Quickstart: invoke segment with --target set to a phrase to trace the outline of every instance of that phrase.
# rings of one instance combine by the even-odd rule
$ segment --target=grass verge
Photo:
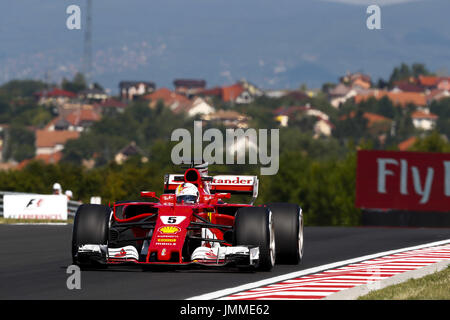
[[[371,292],[364,296],[358,298],[358,300],[450,300],[450,266],[443,270],[417,279],[411,279],[402,283]]]

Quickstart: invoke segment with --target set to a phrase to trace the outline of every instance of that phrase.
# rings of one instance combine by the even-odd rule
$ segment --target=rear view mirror
[[[155,192],[147,191],[141,191],[140,195],[141,197],[156,198],[156,194]]]
[[[216,193],[215,196],[215,198],[220,199],[229,199],[231,198],[231,194],[229,193]]]

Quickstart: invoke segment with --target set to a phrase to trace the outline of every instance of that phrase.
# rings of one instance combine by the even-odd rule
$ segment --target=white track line
[[[446,244],[450,243],[450,239],[434,242],[416,246],[382,252],[378,253],[341,261],[320,266],[304,270],[294,272],[274,277],[230,288],[220,290],[196,296],[189,298],[185,300],[207,300],[218,299],[235,293],[252,289],[299,277],[320,272],[331,269],[364,261],[398,253]]]

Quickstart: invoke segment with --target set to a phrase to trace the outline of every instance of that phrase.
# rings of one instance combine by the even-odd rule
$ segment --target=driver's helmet
[[[190,204],[197,203],[199,199],[199,193],[198,189],[194,184],[190,183],[182,183],[177,187],[175,191],[177,202],[178,203],[180,203],[184,201],[184,203]]]

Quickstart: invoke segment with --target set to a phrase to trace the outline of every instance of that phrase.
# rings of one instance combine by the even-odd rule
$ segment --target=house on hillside
[[[177,110],[186,110],[191,104],[191,100],[184,95],[179,94],[170,90],[166,88],[160,88],[152,93],[144,96],[143,99],[151,101],[149,103],[150,108],[154,108],[160,102],[161,102],[172,111]]]
[[[197,97],[192,100],[190,104],[183,105],[178,107],[173,110],[174,113],[184,112],[190,117],[194,117],[198,115],[205,115],[210,114],[215,112],[215,109],[204,99],[200,97]]]
[[[70,125],[68,130],[78,131],[80,132],[85,130],[91,126],[92,124],[101,120],[101,115],[92,109],[81,109],[74,111],[68,115],[64,118]]]
[[[371,127],[377,123],[384,122],[388,123],[392,123],[391,119],[378,114],[368,112],[364,112],[362,115],[367,121],[367,127]],[[351,111],[349,114],[341,116],[339,119],[341,121],[349,119],[353,119],[356,115],[356,111]]]
[[[119,113],[123,113],[126,107],[127,107],[127,103],[125,103],[116,99],[112,98],[109,98],[99,103],[94,104],[94,109],[96,109],[100,111],[101,114],[110,112],[110,110],[114,110],[118,112]]]
[[[156,87],[155,83],[151,82],[141,81],[121,81],[119,84],[119,88],[122,99],[127,100],[134,100],[141,96],[143,96],[153,92]]]
[[[176,79],[173,83],[175,88],[175,92],[190,97],[197,94],[202,91],[206,88],[206,81],[204,80],[188,79]]]
[[[102,102],[108,99],[108,95],[104,90],[96,88],[91,88],[89,89],[85,89],[78,93],[78,97],[83,100],[87,101],[91,103],[98,102]]]
[[[430,93],[426,96],[427,100],[427,103],[430,104],[434,101],[439,101],[442,99],[449,98],[450,96],[450,90],[442,89],[436,89],[429,92]]]
[[[342,83],[339,83],[336,87],[332,88],[328,91],[329,100],[331,105],[335,108],[338,108],[348,100],[354,97],[358,94],[357,90],[353,88]]]
[[[417,140],[417,138],[413,136],[405,140],[398,144],[398,147],[399,151],[406,151],[414,145]]]
[[[200,118],[203,120],[222,125],[229,128],[248,128],[248,117],[233,110],[219,110],[216,112],[204,115]]]
[[[249,85],[249,89],[244,88],[244,86],[239,82],[229,86],[210,88],[212,89],[206,89],[199,91],[199,95],[204,96],[221,98],[220,99],[224,102],[240,104],[247,104],[253,102],[255,96],[250,92],[255,88]]]
[[[417,83],[425,89],[436,89],[441,79],[440,77],[436,76],[429,76],[419,75],[417,79]]]
[[[141,156],[141,161],[143,162],[147,162],[148,158],[144,156],[144,152],[138,147],[134,141],[133,141],[119,151],[115,156],[115,162],[119,165],[123,163],[130,157],[138,155]]]
[[[391,92],[411,92],[422,93],[426,90],[423,87],[415,83],[408,80],[401,80],[403,81],[398,81],[394,82],[394,86]]]
[[[362,72],[350,73],[348,72],[346,75],[340,78],[340,82],[351,87],[358,86],[364,89],[369,89],[371,86],[371,77],[368,75],[361,73]]]
[[[448,77],[443,77],[438,81],[437,88],[439,90],[446,90],[446,91],[450,90],[450,78]]]
[[[253,101],[251,96],[249,92],[245,90],[241,84],[237,83],[236,84],[229,86],[222,87],[222,99],[225,103],[226,102],[238,103],[237,101],[241,101],[239,103],[249,103]]]
[[[294,106],[286,107],[282,106],[273,111],[275,118],[280,124],[282,126],[287,126],[288,124],[289,118],[291,118],[298,114],[302,114],[307,116],[311,116],[328,121],[329,121],[329,116],[325,113],[317,109],[311,107],[310,104],[307,104],[303,106]]]
[[[272,98],[276,99],[277,98],[281,98],[287,95],[288,93],[288,91],[286,90],[265,90],[264,92],[264,96],[269,97],[267,98]]]
[[[370,94],[374,90],[367,88],[367,89],[357,85],[351,86],[346,85],[342,83],[338,83],[335,87],[328,90],[328,96],[330,104],[335,108],[340,108],[340,106],[349,100],[359,95]]]
[[[415,128],[428,131],[428,130],[432,130],[435,127],[438,116],[432,113],[427,109],[423,109],[415,111],[411,115],[411,117],[413,124]]]
[[[314,126],[314,138],[319,138],[317,137],[323,136],[330,137],[332,134],[332,132],[335,128],[335,126],[328,120],[322,118],[318,118],[318,119]]]
[[[59,162],[62,158],[62,152],[55,152],[57,153],[49,154],[41,154],[37,155],[33,158],[29,159],[26,159],[22,161],[17,165],[16,169],[21,170],[27,166],[31,161],[41,161],[45,163],[46,164],[55,164]]]
[[[381,98],[386,97],[391,100],[394,105],[401,107],[405,107],[410,104],[420,107],[426,106],[427,102],[426,94],[422,93],[414,92],[391,92],[384,90],[375,90],[369,93],[359,94],[355,96],[355,103],[359,104],[360,103],[367,100],[372,97],[378,100],[383,99]]]
[[[43,130],[48,131],[74,131],[81,132],[87,129],[94,123],[101,120],[101,116],[98,112],[91,108],[90,109],[86,109],[76,109],[69,112],[61,115],[57,117],[52,120],[45,126]]]
[[[264,95],[264,92],[255,85],[251,83],[245,79],[243,79],[237,82],[247,91],[250,96],[255,97],[260,97]]]
[[[289,126],[289,120],[299,115],[311,117],[315,118],[314,131],[316,138],[320,136],[331,136],[332,131],[335,127],[329,120],[329,116],[325,113],[317,109],[313,108],[308,104],[304,106],[278,107],[274,112],[275,118],[283,128]]]
[[[80,135],[79,131],[57,130],[52,131],[44,130],[36,130],[35,133],[36,138],[35,142],[36,150],[36,155],[53,155],[63,150],[65,145],[69,140],[74,139],[78,139]]]
[[[46,90],[35,93],[34,95],[37,99],[39,105],[44,105],[48,106],[52,105],[59,106],[69,102],[78,97],[75,93],[57,88],[54,88],[50,90]]]
[[[385,135],[391,131],[393,124],[393,120],[378,114],[368,112],[364,112],[362,115],[363,118],[367,120],[366,129],[373,135],[378,136],[379,139],[384,139]],[[352,111],[347,115],[342,116],[338,119],[341,121],[348,119],[352,119],[356,116],[356,112]]]

